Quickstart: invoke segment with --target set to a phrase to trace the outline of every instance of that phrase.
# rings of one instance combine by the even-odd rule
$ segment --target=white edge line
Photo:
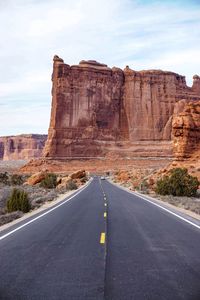
[[[143,197],[138,193],[137,193],[127,190],[126,189],[115,184],[110,181],[109,182],[117,187],[122,190],[127,192],[140,198],[160,208],[163,210],[164,210],[173,215],[182,220],[199,229],[200,229],[200,226],[192,222],[177,214],[162,206],[154,202]]]
[[[20,226],[11,231],[6,234],[2,236],[0,236],[0,240],[2,240],[12,234],[26,226],[30,224],[44,216],[48,214],[59,207],[63,205],[75,197],[85,189],[87,188],[92,181],[93,179],[89,181],[86,186],[85,186],[79,190],[76,194],[71,196],[71,197],[67,199],[63,202],[57,205],[45,212],[31,220]]]

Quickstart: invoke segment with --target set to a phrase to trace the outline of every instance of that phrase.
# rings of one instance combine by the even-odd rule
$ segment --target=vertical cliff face
[[[3,160],[24,160],[32,158],[40,157],[42,156],[42,152],[47,138],[47,135],[27,134],[23,134],[25,135],[12,136],[8,136],[0,137],[0,159]]]
[[[177,84],[175,75],[176,74],[158,71],[152,71],[134,72],[127,68],[124,70],[125,76],[125,87],[124,100],[128,122],[130,137],[131,141],[144,140],[163,140],[165,139],[170,140],[170,129],[165,137],[164,135],[164,130],[173,112],[173,108],[176,100],[176,92]]]
[[[171,134],[172,126],[172,118],[175,104],[182,99],[188,101],[200,99],[200,82],[198,76],[194,76],[194,83],[192,88],[187,87],[185,77],[171,72],[165,72],[158,70],[143,71],[137,72],[126,67],[124,71],[118,68],[108,68],[107,65],[98,63],[95,61],[82,61],[76,66],[69,66],[59,57],[55,55],[54,62],[52,80],[53,81],[52,96],[52,105],[51,118],[47,142],[45,148],[44,155],[48,157],[57,158],[84,157],[92,157],[105,156],[111,153],[116,153],[123,156],[148,156],[150,152],[155,156],[172,154]]]
[[[56,56],[54,59],[54,67],[52,79],[53,83],[52,96],[53,94],[51,118],[48,139],[46,149],[46,155],[53,157],[58,155],[62,157],[81,156],[94,156],[101,155],[103,151],[101,145],[100,141],[114,141],[120,137],[122,101],[122,89],[124,78],[123,71],[117,68],[110,69],[106,65],[98,63],[94,61],[83,61],[77,66],[70,66],[63,63],[63,61]]]

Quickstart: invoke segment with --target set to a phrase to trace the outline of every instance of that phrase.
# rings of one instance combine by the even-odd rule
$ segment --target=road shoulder
[[[193,223],[195,225],[200,226],[200,216],[190,211],[188,211],[184,209],[162,201],[158,199],[152,197],[148,195],[145,195],[138,192],[134,192],[125,187],[120,185],[121,184],[116,183],[111,180],[108,180],[110,183],[123,190],[133,195],[135,195],[142,199],[152,203],[153,204],[161,207],[166,210],[167,210],[173,214],[174,214],[184,219],[189,222]]]

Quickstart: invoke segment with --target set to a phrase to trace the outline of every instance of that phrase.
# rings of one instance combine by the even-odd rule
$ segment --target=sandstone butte
[[[12,136],[8,136],[0,137],[0,160],[27,160],[27,159],[40,157],[42,156],[42,152],[47,138],[47,135],[32,134],[24,134],[22,135]]]
[[[200,134],[200,76],[194,75],[192,87],[188,87],[184,76],[172,72],[157,70],[135,71],[127,67],[123,70],[116,67],[110,68],[106,65],[92,60],[82,61],[77,65],[67,65],[59,56],[54,56],[52,80],[53,84],[52,91],[52,103],[50,125],[44,151],[44,157],[55,160],[60,159],[103,158],[114,159],[118,158],[129,159],[140,157],[146,158],[157,157],[175,157],[179,159],[190,156],[194,152],[199,150]]]

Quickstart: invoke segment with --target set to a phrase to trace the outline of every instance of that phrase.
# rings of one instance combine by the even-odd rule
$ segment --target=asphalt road
[[[112,185],[105,180],[100,181],[96,177],[86,188],[70,200],[47,214],[9,235],[11,231],[26,223],[27,220],[1,233],[0,238],[8,233],[0,242],[0,299],[27,300],[75,299],[142,300],[174,300],[178,299],[195,300],[200,300],[200,230],[163,210],[147,202]]]

